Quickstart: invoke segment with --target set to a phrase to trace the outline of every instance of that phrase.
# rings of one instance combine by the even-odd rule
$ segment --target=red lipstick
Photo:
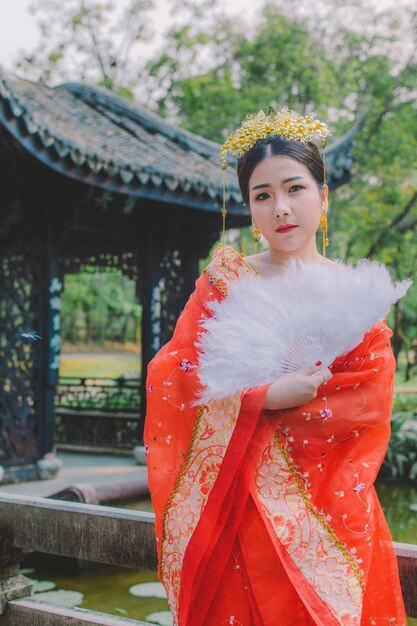
[[[276,232],[281,233],[289,232],[290,231],[297,227],[297,225],[291,224],[283,224],[285,225],[281,225],[275,229]]]

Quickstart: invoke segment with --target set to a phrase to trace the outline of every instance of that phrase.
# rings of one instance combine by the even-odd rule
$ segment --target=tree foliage
[[[62,338],[64,342],[77,343],[93,343],[102,344],[108,341],[115,341],[121,343],[138,341],[137,331],[141,316],[141,308],[137,301],[134,281],[125,276],[117,269],[111,271],[99,272],[93,267],[87,267],[77,275],[71,274],[65,277],[63,297]]]

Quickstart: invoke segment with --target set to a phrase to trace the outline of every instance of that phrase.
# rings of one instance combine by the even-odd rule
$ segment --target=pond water
[[[35,581],[34,591],[37,597],[63,606],[76,606],[152,623],[167,624],[173,624],[168,618],[168,605],[165,597],[156,597],[161,595],[162,585],[157,581],[156,572],[135,570],[110,566],[97,566],[92,569],[87,569],[76,574],[61,573],[55,568],[40,566],[21,570],[27,577]]]
[[[379,481],[376,485],[376,489],[390,529],[394,541],[417,544],[417,483],[392,483]]]
[[[172,624],[167,603],[163,595],[162,586],[158,583],[155,572],[134,570],[107,566],[98,566],[93,569],[87,569],[76,574],[67,574],[63,571],[47,569],[38,566],[25,572],[27,576],[35,580],[35,592],[46,600],[94,610],[158,624],[165,626]],[[394,483],[378,482],[376,488],[394,540],[407,543],[417,543],[417,485],[409,483]],[[149,501],[126,504],[124,508],[131,508],[139,510],[152,510]],[[417,626],[417,619],[408,619],[408,626]]]

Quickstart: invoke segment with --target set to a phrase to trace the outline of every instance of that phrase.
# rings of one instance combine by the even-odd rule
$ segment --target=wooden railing
[[[62,608],[42,602],[31,596],[31,582],[19,573],[19,564],[26,553],[33,551],[134,568],[156,569],[157,565],[153,527],[154,517],[152,513],[124,510],[107,507],[23,496],[0,495],[0,626],[91,626],[150,626],[142,622],[77,608]],[[408,617],[417,617],[417,545],[396,543],[395,547],[398,560],[402,587]]]
[[[140,413],[140,379],[95,377],[64,377],[60,376],[55,395],[55,406],[62,409],[91,410],[113,413],[113,412]]]
[[[98,451],[131,451],[140,439],[141,419],[140,380],[124,378],[113,379],[109,378],[100,378],[60,377],[55,396],[55,441],[60,449],[74,450],[81,449],[90,449]]]

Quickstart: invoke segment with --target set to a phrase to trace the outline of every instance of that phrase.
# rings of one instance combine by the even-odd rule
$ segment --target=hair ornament
[[[302,143],[307,143],[311,141],[317,136],[321,138],[321,147],[325,148],[327,136],[331,134],[329,127],[319,120],[308,116],[301,116],[285,107],[277,112],[270,106],[267,116],[262,109],[255,115],[248,115],[238,129],[227,138],[220,151],[221,166],[224,171],[227,167],[227,154],[230,152],[239,158],[245,155],[260,140],[270,136],[278,136],[285,140],[298,141]]]

